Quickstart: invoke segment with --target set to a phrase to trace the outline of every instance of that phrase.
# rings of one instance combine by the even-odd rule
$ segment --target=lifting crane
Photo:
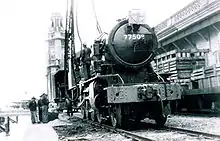
[[[66,19],[65,36],[65,41],[64,58],[64,75],[65,93],[66,97],[68,97],[68,82],[71,82],[71,80],[68,81],[68,72],[69,73],[73,73],[74,79],[73,81],[76,81],[75,72],[71,70],[67,69],[69,68],[68,65],[71,65],[71,67],[74,71],[75,58],[76,54],[75,52],[74,31],[74,15],[73,10],[74,4],[73,0],[71,0],[70,12],[69,10],[68,12],[68,1],[67,4]],[[72,79],[73,78],[69,78],[70,79]]]

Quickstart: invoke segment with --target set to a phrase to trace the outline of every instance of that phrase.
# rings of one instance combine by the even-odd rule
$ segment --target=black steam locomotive
[[[157,38],[153,29],[145,24],[131,24],[127,19],[119,22],[112,30],[109,35],[108,40],[102,39],[96,40],[92,47],[93,53],[91,57],[91,65],[89,69],[92,71],[84,70],[88,67],[83,67],[78,64],[76,60],[80,60],[79,56],[73,59],[76,61],[68,61],[74,63],[67,66],[74,66],[68,68],[69,75],[72,80],[73,87],[69,88],[74,97],[79,96],[79,101],[78,105],[81,109],[84,118],[90,119],[94,121],[96,120],[100,123],[111,121],[112,126],[117,127],[124,127],[128,121],[133,121],[132,123],[137,123],[141,120],[147,117],[155,120],[158,125],[161,126],[165,124],[167,116],[170,112],[170,101],[180,99],[181,97],[181,87],[177,84],[172,84],[168,82],[165,82],[163,78],[154,72],[150,63],[154,57],[154,53],[157,48]],[[85,72],[90,72],[90,77],[85,76]],[[81,74],[79,68],[82,68]]]

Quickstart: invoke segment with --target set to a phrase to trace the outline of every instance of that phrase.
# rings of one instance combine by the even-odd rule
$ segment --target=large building
[[[188,85],[191,87],[191,81],[197,80],[196,76],[200,75],[198,79],[203,76],[199,74],[203,74],[208,77],[208,70],[212,67],[213,76],[219,75],[218,71],[220,63],[220,0],[195,0],[187,6],[158,25],[155,28],[159,42],[159,47],[156,58],[152,63],[154,68],[156,72],[160,74],[169,73],[170,75],[169,79],[175,82],[179,82],[183,85]],[[217,77],[218,80],[213,80],[213,83],[218,83],[218,86],[220,86],[220,77]],[[207,81],[207,85],[212,82]],[[203,73],[196,73],[201,72],[201,68],[203,71]],[[207,73],[205,74],[206,71],[207,68]]]
[[[158,25],[155,28],[159,43],[158,48],[157,55],[152,63],[154,70],[159,74],[164,74],[169,77],[171,81],[179,83],[183,86],[183,93],[184,107],[188,109],[210,109],[220,111],[220,0],[195,0],[187,6]]]
[[[59,70],[63,70],[64,66],[64,48],[65,30],[63,24],[63,20],[62,16],[58,13],[53,13],[51,19],[51,23],[48,35],[48,57],[47,76],[47,91],[49,98],[50,102],[54,101],[56,89],[55,91],[55,75]]]

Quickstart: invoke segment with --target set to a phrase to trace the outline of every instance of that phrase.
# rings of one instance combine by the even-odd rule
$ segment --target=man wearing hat
[[[91,52],[91,49],[87,47],[86,43],[83,43],[83,49],[80,54],[80,57],[82,62],[83,68],[83,72],[85,76],[84,77],[85,79],[89,79],[90,77],[90,70],[91,60],[90,56]]]
[[[42,121],[43,123],[47,123],[48,121],[48,115],[49,101],[47,97],[47,94],[44,93],[42,96],[42,105],[43,103],[42,110]]]
[[[42,112],[43,100],[42,101],[43,97],[43,93],[40,97],[40,99],[38,101],[38,110],[39,114],[38,112],[39,116],[39,121],[42,122]]]
[[[35,100],[37,99],[34,97],[33,97],[30,102],[29,104],[29,108],[31,112],[31,118],[32,124],[33,124],[37,123],[38,119],[37,121],[37,104]]]

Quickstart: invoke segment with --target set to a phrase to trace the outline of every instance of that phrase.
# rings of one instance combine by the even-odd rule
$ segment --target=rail
[[[7,137],[8,135],[9,137],[10,127],[10,122],[14,123],[18,123],[18,116],[16,116],[16,120],[13,119],[8,116],[6,118],[6,124],[4,125],[0,125],[0,130],[1,132],[5,132]],[[1,116],[1,118],[2,118],[2,117]]]
[[[105,124],[99,124],[98,122],[94,122],[86,119],[84,119],[78,116],[73,116],[76,118],[77,118],[83,122],[85,122],[94,126],[95,127],[101,128],[114,133],[118,133],[125,137],[132,139],[130,140],[141,141],[156,141],[152,139],[147,137],[141,136],[135,133],[133,133],[129,131],[124,130],[122,129],[114,128]],[[63,137],[65,138],[60,138],[60,141],[64,139],[67,141],[74,141],[78,139],[69,137]],[[59,119],[62,121],[67,122],[67,121]]]
[[[197,131],[186,129],[174,127],[166,126],[164,128],[168,130],[181,132],[193,135],[202,136],[210,138],[220,139],[220,135],[219,135],[208,133]]]
[[[193,14],[194,14],[208,5],[215,1],[219,1],[217,0],[196,0],[194,1],[188,5],[178,12],[155,27],[155,32],[158,34],[165,30],[166,29],[188,17]]]
[[[9,111],[0,111],[0,132],[5,132],[7,137],[8,135],[9,137],[10,129],[10,123],[16,123],[17,125],[18,121],[18,117],[22,115],[30,115],[30,112],[29,111],[21,110],[13,110]],[[15,120],[11,118],[14,117],[15,117]]]

